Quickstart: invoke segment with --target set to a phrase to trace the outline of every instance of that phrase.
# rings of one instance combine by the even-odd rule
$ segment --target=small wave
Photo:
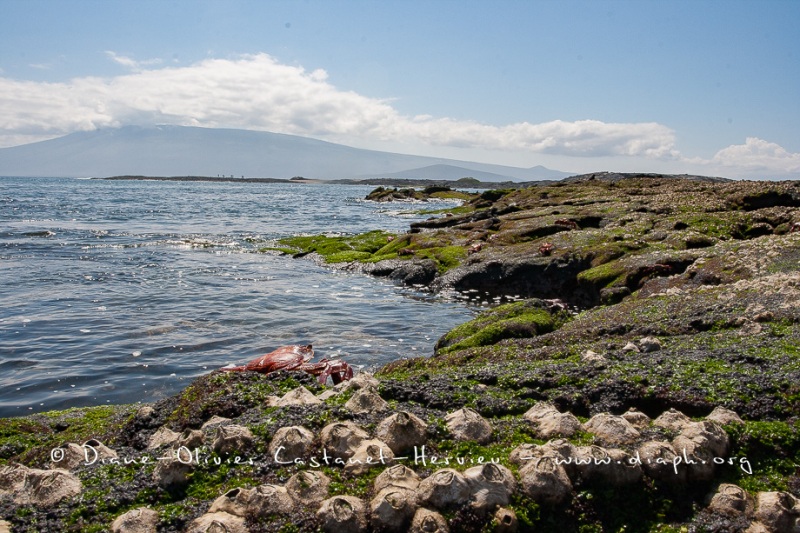
[[[20,369],[37,366],[39,362],[27,360],[10,360],[0,363],[0,369],[7,370]]]
[[[239,243],[235,241],[216,241],[204,238],[186,238],[182,239],[171,239],[166,241],[166,244],[174,246],[193,248],[209,248],[220,247],[231,248],[239,246]]]
[[[135,331],[127,333],[127,337],[132,339],[156,336],[170,333],[179,329],[179,326],[171,325],[166,325],[164,326],[159,326],[150,328],[143,331]],[[138,352],[138,355],[141,355],[141,352]]]
[[[51,237],[56,235],[56,233],[49,230],[40,230],[42,231],[38,231],[26,232],[21,235],[28,237]]]

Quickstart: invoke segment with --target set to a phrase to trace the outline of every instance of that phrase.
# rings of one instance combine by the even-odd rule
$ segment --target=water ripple
[[[278,255],[254,253],[257,248],[282,236],[331,231],[353,233],[377,229],[404,231],[409,223],[408,205],[399,210],[360,200],[371,188],[316,185],[282,185],[157,182],[113,182],[90,180],[0,178],[0,268],[4,281],[0,289],[0,416],[12,416],[50,409],[153,400],[176,393],[196,377],[230,363],[241,364],[279,346],[293,343],[314,344],[318,358],[340,356],[357,367],[371,368],[402,357],[430,355],[434,341],[453,326],[471,318],[474,310],[453,299],[446,299]]]

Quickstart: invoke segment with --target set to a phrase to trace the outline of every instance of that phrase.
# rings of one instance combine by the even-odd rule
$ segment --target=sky
[[[498,0],[354,1],[337,0],[259,1],[105,0],[0,0],[0,148],[101,128],[161,124],[248,129],[300,135],[356,147],[525,167],[540,165],[575,173],[601,171],[686,173],[741,178],[800,177],[800,0],[622,0]]]

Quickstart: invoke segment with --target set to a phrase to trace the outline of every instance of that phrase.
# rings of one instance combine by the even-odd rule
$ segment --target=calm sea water
[[[452,327],[473,317],[473,310],[461,303],[400,287],[370,277],[339,272],[301,259],[256,252],[275,238],[302,233],[361,232],[374,229],[405,230],[410,222],[423,217],[402,212],[419,206],[378,204],[361,200],[371,187],[299,184],[235,184],[88,180],[43,178],[0,178],[0,418],[47,410],[110,403],[149,402],[176,393],[196,377],[230,363],[242,363],[284,344],[313,343],[318,358],[340,356],[358,368],[373,368],[402,357],[430,355],[436,339]]]

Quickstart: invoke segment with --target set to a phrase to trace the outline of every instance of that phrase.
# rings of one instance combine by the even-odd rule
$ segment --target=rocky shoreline
[[[486,191],[460,208],[412,225],[408,233],[287,239],[277,246],[281,251],[435,291],[458,291],[488,300],[505,301],[439,339],[434,357],[402,360],[334,387],[321,386],[308,374],[284,371],[268,375],[214,372],[195,381],[179,395],[147,406],[99,407],[0,420],[0,516],[12,531],[216,531],[320,531],[797,531],[800,514],[800,230],[800,182],[740,182],[676,179],[654,175],[597,177],[519,190]]]

